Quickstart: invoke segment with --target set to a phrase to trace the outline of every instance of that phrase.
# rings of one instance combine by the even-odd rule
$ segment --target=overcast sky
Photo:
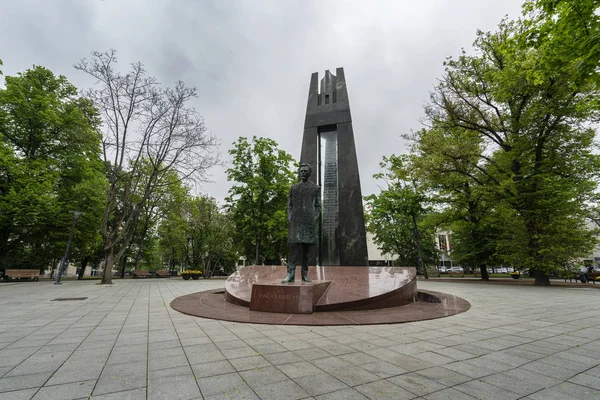
[[[4,62],[4,75],[13,75],[34,65],[41,65],[65,76],[79,88],[89,87],[93,82],[72,66],[95,50],[117,49],[120,67],[125,71],[130,62],[141,61],[151,75],[169,86],[180,80],[199,89],[195,105],[205,118],[208,129],[220,140],[222,157],[228,162],[227,151],[239,136],[260,136],[272,138],[295,158],[299,159],[309,81],[312,73],[344,67],[348,87],[363,195],[378,192],[378,186],[372,175],[378,172],[382,156],[406,152],[406,145],[400,135],[420,128],[423,107],[436,80],[443,72],[442,63],[447,56],[456,56],[462,47],[470,48],[477,29],[493,31],[505,14],[512,19],[519,17],[522,0],[393,0],[387,1],[227,0],[50,0],[2,0],[0,17],[0,57]],[[212,180],[198,189],[222,201],[229,187],[223,168],[214,168]]]

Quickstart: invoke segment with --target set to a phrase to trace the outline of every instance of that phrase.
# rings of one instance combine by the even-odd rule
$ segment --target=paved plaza
[[[225,280],[195,281],[149,279],[145,280],[117,280],[113,286],[98,286],[95,281],[66,281],[61,287],[48,282],[0,283],[0,400],[44,399],[284,399],[352,400],[357,399],[597,399],[600,394],[600,290],[584,286],[543,288],[469,283],[419,281],[419,288],[457,295],[469,301],[473,307],[465,313],[441,319],[393,325],[319,327],[301,326],[277,326],[223,322],[184,315],[170,308],[169,303],[176,297],[198,291],[223,287]],[[77,298],[88,297],[83,300],[51,301],[57,298]]]

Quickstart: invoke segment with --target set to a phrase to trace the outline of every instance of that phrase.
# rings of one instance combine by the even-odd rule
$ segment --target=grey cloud
[[[447,56],[459,54],[461,47],[469,48],[478,29],[493,30],[506,13],[512,18],[519,17],[521,0],[491,1],[471,0],[376,1],[264,0],[154,0],[101,0],[6,1],[0,16],[0,56],[5,74],[12,75],[35,64],[47,66],[56,73],[65,75],[80,88],[94,83],[71,66],[94,50],[117,49],[122,69],[131,62],[141,61],[150,73],[169,86],[180,80],[199,89],[195,105],[205,117],[207,126],[222,142],[221,151],[224,156],[238,136],[264,136],[272,138],[295,157],[299,156],[310,73],[344,66],[348,83],[363,194],[378,191],[372,175],[378,171],[382,156],[405,151],[407,145],[399,136],[420,128],[423,107],[436,80],[443,72],[442,62]],[[214,169],[213,182],[198,188],[222,201],[229,187],[222,169]]]

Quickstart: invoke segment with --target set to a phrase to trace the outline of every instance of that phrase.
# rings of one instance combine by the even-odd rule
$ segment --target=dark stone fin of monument
[[[320,231],[317,254],[309,254],[309,264],[314,265],[367,266],[368,261],[362,197],[351,115],[345,77],[343,68],[336,68],[336,76],[327,71],[321,80],[319,91],[318,73],[312,73],[309,90],[300,163],[310,163],[313,168],[313,180],[321,186],[322,194],[322,214],[319,227]]]

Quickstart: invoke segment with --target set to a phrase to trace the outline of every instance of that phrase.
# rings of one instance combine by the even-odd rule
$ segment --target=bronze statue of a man
[[[313,171],[309,164],[300,164],[300,182],[292,186],[289,193],[288,210],[289,236],[290,252],[286,278],[281,283],[294,282],[296,265],[301,261],[301,273],[302,281],[307,282],[311,282],[307,275],[308,271],[308,254],[310,247],[316,245],[318,241],[317,232],[317,222],[321,212],[320,195],[320,187],[308,179]]]

